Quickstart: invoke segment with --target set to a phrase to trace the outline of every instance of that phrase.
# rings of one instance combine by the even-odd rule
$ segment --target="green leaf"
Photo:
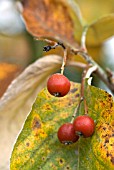
[[[114,1],[112,0],[106,1],[108,0],[85,0],[87,1],[81,0],[74,0],[79,6],[80,9],[83,17],[88,25],[89,24],[90,24],[96,20],[97,20],[102,17],[112,13],[114,12]]]
[[[92,46],[93,45],[99,45],[109,38],[110,37],[114,35],[114,14],[110,14],[110,15],[103,17],[99,19],[91,24],[90,25],[87,32],[87,44]]]
[[[114,169],[114,152],[113,148],[114,140],[113,134],[114,135],[113,129],[114,123],[114,114],[113,116],[114,109],[113,100],[111,95],[102,90],[91,86],[87,86],[85,90],[85,99],[86,97],[89,113],[89,114],[96,122],[96,127],[95,132],[93,136],[89,138],[81,138],[78,143],[67,146],[60,143],[57,138],[57,131],[60,126],[64,123],[71,121],[73,112],[79,101],[80,91],[80,84],[75,83],[71,83],[72,85],[71,89],[68,95],[62,98],[57,98],[52,96],[48,93],[46,88],[41,91],[38,95],[36,100],[20,134],[14,147],[11,158],[11,162],[10,166],[11,170],[35,170],[39,169],[44,170],[48,169],[55,170],[63,169],[66,170],[90,170],[90,169],[94,170]],[[82,102],[79,114],[84,114],[84,107]],[[76,150],[78,146],[78,151]]]
[[[0,152],[0,169],[2,169],[7,170],[12,149],[12,146],[19,132],[20,131],[28,113],[31,109],[33,103],[35,99],[37,94],[46,84],[48,76],[54,72],[56,72],[61,67],[62,59],[60,56],[54,55],[49,55],[44,57],[43,57],[32,64],[25,69],[10,85],[3,97],[1,98],[0,103],[0,150],[4,152]]]

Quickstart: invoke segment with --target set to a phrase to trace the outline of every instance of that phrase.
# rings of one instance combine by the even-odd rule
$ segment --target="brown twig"
[[[54,42],[50,40],[45,39],[45,41],[49,43],[50,44],[55,44],[53,45],[48,45],[43,47],[43,51],[47,52],[51,50],[52,49],[54,49],[59,46],[62,47],[64,52],[62,65],[61,68],[61,74],[65,73],[64,72],[64,69],[66,64],[67,56],[67,49],[64,45],[63,43],[59,42]]]
[[[79,55],[85,59],[87,63],[93,65],[93,66],[97,66],[97,68],[95,72],[96,76],[97,74],[98,76],[107,86],[114,95],[114,84],[109,82],[108,76],[107,75],[105,71],[90,57],[92,56],[90,56],[86,53],[82,51],[78,51],[73,49],[74,50],[72,50],[74,54]]]
[[[80,100],[76,108],[75,109],[73,114],[72,117],[71,124],[74,120],[74,119],[76,116],[82,102],[84,101],[84,113],[87,114],[88,114],[88,109],[85,97],[84,98],[85,84],[86,79],[90,79],[91,74],[96,71],[97,67],[98,66],[92,66],[91,68],[91,65],[87,65],[86,68],[87,69],[84,69],[82,76],[81,86],[80,95]]]

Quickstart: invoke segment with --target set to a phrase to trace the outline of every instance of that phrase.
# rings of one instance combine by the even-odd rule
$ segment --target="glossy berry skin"
[[[79,135],[78,137],[75,133],[75,131],[72,123],[66,123],[62,125],[59,129],[57,135],[60,142],[66,145],[71,144],[75,142],[79,139]]]
[[[53,74],[48,80],[47,84],[47,88],[50,94],[53,95],[57,97],[63,97],[64,96],[69,92],[70,88],[70,82],[64,75],[57,73],[58,74]]]
[[[89,137],[94,133],[95,125],[94,120],[90,117],[86,115],[81,115],[83,116],[79,116],[74,120],[73,124],[75,131],[76,134],[83,135],[83,137]]]

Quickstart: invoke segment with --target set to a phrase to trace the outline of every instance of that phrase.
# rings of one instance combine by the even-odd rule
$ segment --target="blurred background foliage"
[[[45,44],[44,42],[35,40],[30,34],[26,32],[25,26],[23,20],[18,11],[14,0],[1,0],[0,3],[0,85],[1,97],[7,87],[14,78],[15,77],[21,73],[28,65],[44,55],[50,54],[54,54],[63,55],[63,52],[61,48],[56,48],[58,49],[45,53],[43,53],[43,47]],[[81,10],[83,18],[85,19],[84,22],[90,23],[102,16],[105,16],[106,14],[113,13],[114,11],[114,1],[112,0],[108,1],[100,0],[102,1],[96,0],[75,0],[78,4]],[[102,44],[103,45],[91,47],[87,47],[89,53],[97,63],[105,69],[109,67],[113,72],[114,70],[114,63],[112,62],[114,59],[114,51],[113,46],[114,42],[114,38],[112,37]],[[65,75],[71,80],[76,82],[80,82],[81,80],[81,76],[82,70],[80,69],[75,68],[71,67],[66,67],[65,70]],[[108,90],[104,84],[95,76],[94,75],[93,84],[93,85],[97,86],[106,90]],[[86,62],[81,59],[82,58],[75,56],[71,56],[77,61],[81,61]],[[3,72],[6,72],[6,66],[8,71],[7,72],[7,76],[1,76]],[[5,85],[6,83],[4,90],[3,89],[4,83],[3,79],[5,79]],[[9,71],[14,67],[18,68],[13,70],[15,71]]]

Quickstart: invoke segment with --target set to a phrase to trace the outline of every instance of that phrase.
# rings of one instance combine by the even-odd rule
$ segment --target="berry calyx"
[[[85,137],[89,137],[93,134],[95,129],[95,125],[94,120],[90,117],[86,115],[81,115],[83,116],[79,116],[74,120],[73,124],[75,131],[75,133],[79,135],[83,135]]]
[[[70,81],[67,79],[68,78],[63,75],[58,73],[54,74],[48,79],[47,85],[47,88],[50,94],[55,96],[56,97],[63,97],[64,96],[69,92],[70,88]]]
[[[78,137],[75,133],[75,131],[72,123],[66,123],[62,125],[59,129],[57,135],[60,142],[66,145],[74,143],[79,139],[79,135]]]

